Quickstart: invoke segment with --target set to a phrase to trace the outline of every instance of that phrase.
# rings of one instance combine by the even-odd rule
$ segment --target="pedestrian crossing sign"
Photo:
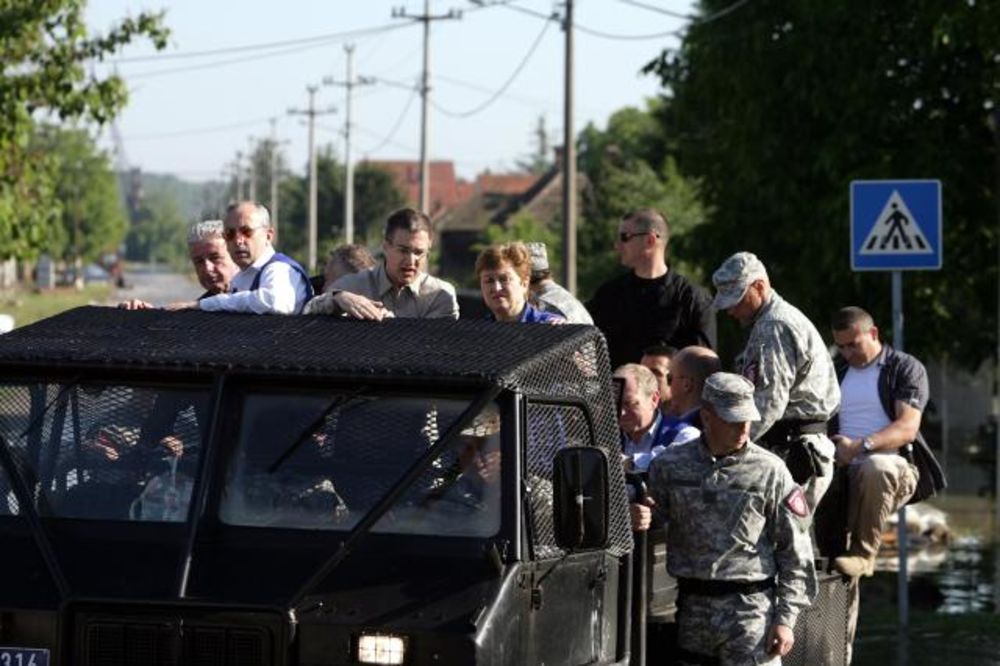
[[[936,270],[942,267],[942,213],[941,182],[937,180],[853,181],[850,187],[851,223],[851,261],[853,270]]]

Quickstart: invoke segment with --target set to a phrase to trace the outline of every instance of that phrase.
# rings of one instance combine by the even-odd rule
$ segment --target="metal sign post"
[[[908,534],[906,522],[906,508],[905,503],[898,511],[897,537],[898,541],[898,579],[897,592],[899,615],[899,622],[901,631],[906,631],[909,621],[908,586]],[[893,343],[897,351],[903,351],[904,345],[904,321],[902,299],[902,272],[897,270],[891,273],[892,287],[892,303]]]
[[[895,181],[853,181],[850,186],[851,230],[851,266],[854,271],[874,270],[891,271],[893,338],[894,347],[901,352],[904,348],[904,322],[902,296],[902,270],[938,270],[943,264],[943,224],[941,186],[940,180],[899,180]],[[908,535],[906,521],[906,505],[898,510],[898,581],[897,590],[900,638],[898,659],[901,664],[907,663],[908,648],[906,638],[909,620],[908,577]]]

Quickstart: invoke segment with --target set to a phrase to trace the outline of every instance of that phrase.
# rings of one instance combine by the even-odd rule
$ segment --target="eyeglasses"
[[[652,235],[658,237],[660,236],[655,232],[650,231],[642,232],[636,232],[632,233],[623,231],[618,233],[618,240],[622,243],[626,243],[634,238],[639,236]]]
[[[427,256],[428,250],[423,248],[415,248],[403,245],[394,245],[389,246],[397,253],[403,255],[408,255],[413,257],[419,261]]]
[[[223,232],[223,236],[226,241],[233,241],[239,235],[247,239],[251,238],[257,230],[263,228],[260,226],[243,226],[239,227],[226,227]]]

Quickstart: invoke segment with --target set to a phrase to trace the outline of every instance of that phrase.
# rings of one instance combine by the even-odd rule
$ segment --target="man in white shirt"
[[[229,207],[225,220],[223,233],[230,255],[240,270],[231,281],[229,293],[207,297],[195,302],[174,303],[169,309],[199,309],[207,311],[245,312],[260,314],[298,314],[312,295],[308,274],[295,260],[274,250],[271,243],[274,235],[268,211],[264,206],[254,202],[244,201]]]
[[[833,320],[833,336],[843,360],[838,365],[842,396],[837,433],[832,438],[837,448],[837,463],[848,468],[848,505],[847,526],[850,536],[848,554],[835,558],[835,567],[847,576],[871,576],[883,532],[890,516],[913,496],[917,483],[917,469],[899,452],[918,438],[922,414],[929,397],[928,382],[925,367],[914,358],[882,344],[871,315],[857,306],[839,310]]]

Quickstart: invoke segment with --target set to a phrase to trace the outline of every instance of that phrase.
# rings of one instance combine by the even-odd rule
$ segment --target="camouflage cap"
[[[549,270],[549,264],[547,256],[547,249],[545,243],[539,242],[530,242],[525,244],[531,258],[531,269],[532,273],[537,273]]]
[[[723,420],[731,423],[756,421],[760,421],[760,415],[754,403],[754,385],[746,378],[740,375],[724,372],[716,372],[708,377],[702,391],[702,401],[712,406],[716,415]]]
[[[763,263],[751,252],[738,252],[725,260],[712,276],[713,283],[717,290],[713,304],[717,310],[724,310],[734,306],[740,301],[751,283],[758,279],[767,279],[767,273]]]
[[[500,429],[500,416],[496,406],[491,404],[486,406],[481,412],[474,417],[472,422],[465,428],[461,431],[461,435],[473,437],[485,437],[499,433]]]

